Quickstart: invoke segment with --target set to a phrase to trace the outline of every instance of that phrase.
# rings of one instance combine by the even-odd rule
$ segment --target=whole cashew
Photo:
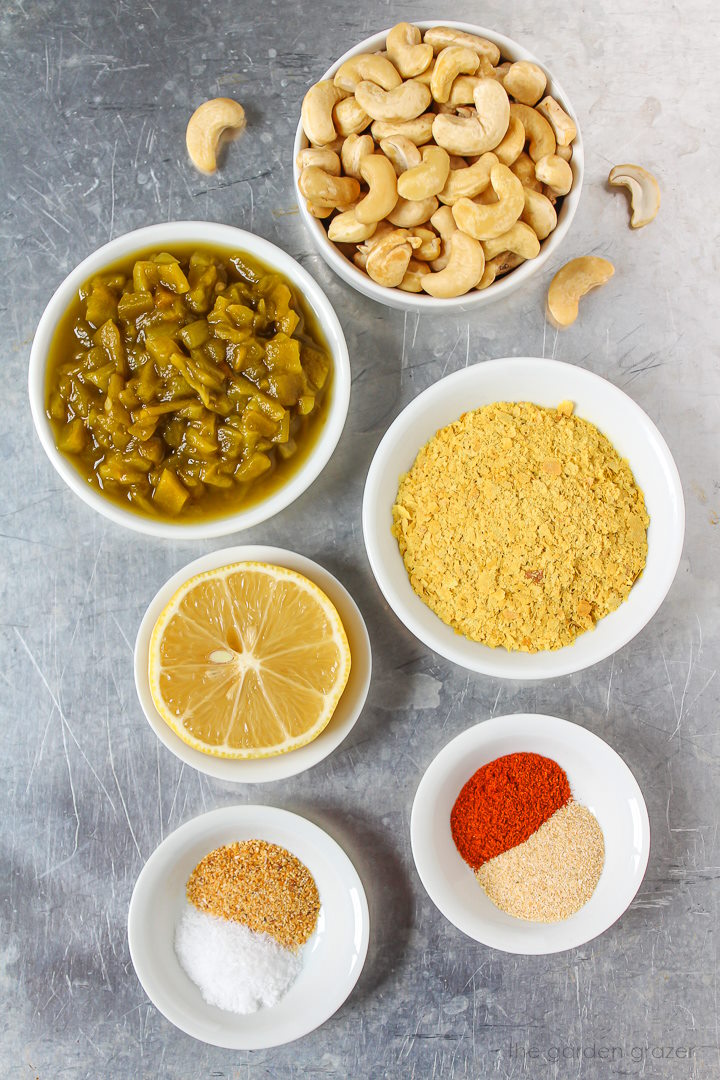
[[[312,86],[305,95],[302,103],[301,116],[303,129],[310,143],[320,147],[334,141],[337,135],[332,118],[332,110],[337,103],[348,95],[345,91],[336,87],[332,81],[325,80]]]
[[[374,152],[375,146],[372,137],[368,135],[351,134],[344,140],[341,152],[342,167],[345,174],[359,180],[362,179],[359,167],[362,158]]]
[[[392,212],[398,199],[397,178],[391,162],[382,154],[372,154],[362,158],[359,166],[362,179],[368,184],[369,190],[356,206],[354,211],[358,221],[364,224],[375,223],[385,218]]]
[[[486,261],[483,275],[477,286],[478,290],[482,290],[488,287],[500,276],[517,267],[525,260],[520,256],[511,252],[504,252],[492,260]]]
[[[540,241],[544,240],[555,228],[557,224],[557,216],[554,206],[546,196],[540,192],[528,187],[524,187],[524,193],[525,205],[520,219],[527,223],[533,230]]]
[[[500,49],[492,42],[484,38],[452,28],[441,26],[437,26],[426,31],[424,35],[424,41],[432,46],[436,53],[449,46],[464,46],[473,49],[482,57],[486,57],[490,64],[497,65],[500,59]]]
[[[450,161],[449,156],[445,150],[438,146],[425,146],[421,151],[422,163],[404,172],[397,178],[397,193],[406,200],[419,201],[438,194],[444,188],[450,169]]]
[[[524,207],[524,198],[523,187],[520,181],[506,165],[498,164],[491,169],[491,185],[499,201],[490,205],[480,205],[468,199],[459,199],[451,209],[458,228],[478,240],[491,240],[507,232],[518,219]]]
[[[334,210],[334,207],[321,206],[306,199],[306,205],[309,213],[316,219],[325,219],[331,216]]]
[[[393,135],[381,140],[380,149],[391,162],[398,177],[402,173],[420,164],[422,160],[421,154],[414,142],[402,135]]]
[[[338,102],[334,107],[332,113],[333,122],[338,133],[342,136],[346,137],[350,135],[359,133],[369,126],[371,119],[360,106],[355,97],[351,95]]]
[[[388,33],[386,39],[386,49],[390,60],[404,79],[412,78],[423,73],[431,64],[434,56],[432,45],[421,43],[421,32],[417,27],[406,22],[401,22],[392,28]]]
[[[444,269],[432,273],[421,278],[421,286],[425,292],[437,298],[450,298],[462,295],[475,287],[482,277],[485,261],[482,245],[474,238],[457,229],[448,237],[448,261]]]
[[[436,115],[430,112],[422,115],[413,120],[402,122],[375,121],[371,128],[372,135],[376,142],[380,142],[384,138],[395,135],[403,135],[419,146],[428,143],[432,137],[432,126]]]
[[[189,156],[194,166],[200,171],[207,174],[215,172],[217,167],[217,152],[221,142],[237,136],[245,126],[245,111],[240,103],[228,98],[217,98],[202,103],[191,116],[186,129],[186,144]]]
[[[421,242],[403,229],[396,229],[385,235],[370,251],[367,258],[366,269],[369,276],[380,285],[393,288],[399,285],[407,271],[413,249],[419,247]]]
[[[652,221],[658,213],[660,206],[660,188],[654,176],[641,166],[629,164],[614,166],[609,175],[609,183],[613,186],[625,185],[630,192],[632,213],[630,224],[634,229],[643,227]]]
[[[556,139],[558,147],[568,147],[577,136],[577,127],[572,119],[552,96],[546,96],[536,107],[537,111],[550,123]]]
[[[398,287],[404,291],[416,293],[420,293],[422,290],[421,278],[431,273],[427,263],[411,258],[404,276]]]
[[[432,228],[420,227],[411,229],[411,234],[417,237],[421,240],[421,245],[414,253],[414,258],[421,261],[430,262],[440,257],[442,243],[438,234]]]
[[[360,185],[356,179],[347,177],[336,177],[329,174],[317,166],[309,166],[304,169],[300,175],[298,185],[301,192],[309,201],[318,206],[331,208],[353,204],[360,196]]]
[[[363,242],[372,237],[377,228],[377,222],[365,223],[358,222],[353,207],[335,216],[330,223],[328,230],[328,238],[337,243],[350,243],[355,244]]]
[[[540,250],[540,244],[537,236],[531,227],[526,223],[518,221],[505,233],[491,240],[483,241],[483,248],[486,260],[494,259],[504,251],[509,251],[521,257],[525,260],[536,258]]]
[[[474,103],[474,91],[480,81],[480,77],[488,77],[485,75],[480,76],[474,75],[460,75],[453,82],[448,100],[448,104],[454,107],[462,105],[470,105]]]
[[[440,236],[442,242],[441,253],[436,259],[431,262],[433,270],[440,271],[446,267],[449,259],[449,240],[453,233],[458,230],[450,206],[442,206],[430,217],[430,223]]]
[[[477,115],[463,116],[437,115],[433,123],[433,135],[437,143],[449,152],[464,155],[477,155],[493,149],[501,142],[507,131],[510,117],[510,103],[503,87],[493,79],[481,79],[475,89],[474,98]]]
[[[341,176],[341,161],[337,154],[333,151],[323,148],[313,148],[309,147],[300,151],[296,159],[296,166],[301,170],[309,166],[316,166],[320,168],[325,172],[333,176]]]
[[[535,163],[541,158],[555,153],[556,141],[552,128],[546,119],[535,109],[524,104],[512,103],[510,107],[510,114],[522,123],[529,144],[528,149],[529,155]]]
[[[522,152],[510,167],[512,172],[521,180],[523,186],[532,188],[539,193],[542,189],[542,183],[536,178],[535,171],[535,164],[526,152]]]
[[[487,152],[479,157],[473,165],[458,169],[453,169],[449,174],[445,185],[439,194],[439,198],[441,202],[451,206],[461,198],[472,198],[487,188],[490,183],[490,176],[493,166],[498,164],[498,159],[494,152]]]
[[[476,51],[465,46],[454,45],[444,48],[439,53],[436,59],[430,83],[430,89],[434,100],[439,103],[444,103],[448,102],[453,83],[460,74],[471,75],[477,70],[480,60]]]
[[[388,219],[393,225],[403,228],[412,228],[427,223],[438,208],[438,200],[434,195],[425,199],[413,201],[399,197],[393,211],[388,215]]]
[[[521,122],[515,117],[510,117],[508,129],[502,141],[495,147],[494,152],[501,163],[510,166],[515,162],[523,150],[525,139],[525,132]]]
[[[341,65],[334,77],[334,85],[348,92],[354,92],[359,84],[364,81],[369,81],[387,91],[400,86],[402,80],[400,75],[390,60],[378,54],[359,54],[350,58]]]
[[[573,174],[570,165],[556,154],[551,154],[537,160],[535,166],[536,177],[557,196],[563,196],[570,191],[573,181]]]
[[[552,280],[548,292],[547,304],[550,317],[556,326],[563,328],[572,324],[577,319],[579,299],[592,289],[606,283],[614,273],[614,267],[607,259],[591,256],[584,256],[570,261],[558,271]]]
[[[533,106],[539,101],[547,86],[547,79],[545,74],[539,66],[529,61],[519,61],[512,64],[503,79],[503,84],[507,92],[514,97],[516,101],[529,106]]]
[[[372,82],[362,82],[356,87],[355,95],[358,102],[364,111],[375,120],[398,123],[410,121],[420,116],[431,102],[431,90],[415,80],[409,80],[392,90],[385,91]]]

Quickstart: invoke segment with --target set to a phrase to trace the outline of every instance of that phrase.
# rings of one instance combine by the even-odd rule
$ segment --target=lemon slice
[[[347,682],[351,665],[350,649],[342,622],[331,600],[309,579],[284,567],[255,562],[236,563],[192,577],[176,591],[156,622],[150,642],[148,674],[153,701],[162,718],[185,743],[202,752],[225,758],[261,758],[285,753],[313,741],[329,723]]]

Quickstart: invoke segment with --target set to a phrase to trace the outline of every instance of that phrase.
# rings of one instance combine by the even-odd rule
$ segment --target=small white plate
[[[649,417],[629,396],[608,381],[575,365],[534,357],[514,357],[481,362],[447,376],[425,390],[408,405],[393,422],[377,448],[367,476],[362,509],[363,531],[369,561],[378,585],[396,615],[415,636],[440,655],[472,671],[508,679],[545,679],[580,671],[611,655],[639,633],[656,612],[672,584],[681,555],[684,535],[684,502],[678,471],[664,439]],[[392,513],[400,476],[410,469],[420,449],[444,426],[455,421],[465,412],[499,401],[528,401],[550,408],[568,399],[574,402],[576,415],[594,424],[628,462],[643,493],[650,518],[646,567],[624,603],[569,645],[557,650],[531,654],[489,647],[464,637],[443,622],[413,591],[396,539],[391,533]]]
[[[260,783],[285,779],[300,773],[322,761],[344,740],[358,719],[366,699],[370,683],[372,660],[369,636],[360,610],[344,586],[324,568],[302,555],[283,549],[267,546],[247,545],[228,548],[208,554],[188,564],[166,582],[152,600],[140,624],[134,651],[134,668],[137,693],[146,718],[159,739],[176,757],[199,771],[222,780],[240,783]],[[304,575],[326,593],[338,611],[348,638],[352,661],[349,679],[330,722],[317,738],[303,747],[274,757],[252,760],[229,760],[202,753],[183,742],[164,721],[153,703],[148,676],[148,653],[153,628],[160,614],[176,590],[193,575],[242,561],[258,561],[286,567]]]
[[[171,1023],[198,1040],[229,1049],[264,1049],[290,1042],[311,1032],[335,1013],[352,991],[364,965],[369,939],[369,912],[362,882],[344,850],[318,826],[295,814],[270,806],[247,805],[221,808],[192,819],[167,837],[153,852],[138,877],[130,903],[128,919],[128,938],[131,957],[140,983],[153,1004]],[[303,950],[304,965],[295,983],[277,1005],[243,1016],[208,1005],[179,964],[174,947],[175,929],[187,902],[185,892],[187,880],[200,859],[219,846],[248,839],[261,839],[287,848],[309,868],[319,890],[321,905],[317,930]]]
[[[411,843],[417,871],[430,898],[447,919],[471,938],[490,947],[517,954],[548,954],[578,947],[606,931],[626,910],[642,882],[649,857],[650,835],[648,814],[641,790],[626,764],[608,744],[586,729],[562,719],[538,714],[518,714],[489,719],[463,732],[444,747],[430,764],[416,792],[411,819]],[[597,888],[587,904],[567,920],[549,925],[515,918],[503,912],[492,903],[455,847],[450,828],[450,813],[460,790],[477,769],[503,755],[517,752],[534,752],[553,759],[566,771],[574,798],[594,813],[603,831],[605,842],[605,863]]]

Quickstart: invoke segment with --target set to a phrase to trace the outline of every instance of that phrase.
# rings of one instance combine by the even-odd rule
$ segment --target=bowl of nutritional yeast
[[[628,908],[643,879],[649,855],[650,836],[648,815],[642,793],[631,771],[615,751],[591,731],[559,718],[532,713],[491,718],[469,729],[448,743],[430,764],[417,789],[411,819],[412,849],[417,871],[432,901],[452,924],[480,943],[512,953],[545,954],[577,947],[606,931]]]
[[[525,679],[551,678],[581,670],[611,655],[638,634],[660,606],[674,578],[682,550],[684,531],[684,501],[677,469],[663,437],[643,410],[616,386],[593,373],[570,364],[534,357],[513,357],[477,363],[437,382],[419,395],[394,420],[379,445],[367,476],[363,505],[363,534],[372,571],[391,608],[410,631],[437,653],[470,670],[502,678]]]

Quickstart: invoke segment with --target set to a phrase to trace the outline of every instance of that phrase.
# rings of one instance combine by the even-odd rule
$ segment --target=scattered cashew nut
[[[613,264],[603,258],[592,256],[585,256],[571,260],[556,273],[549,287],[547,301],[548,312],[555,325],[561,328],[571,325],[577,317],[579,299],[592,289],[606,283],[614,274]]]
[[[216,98],[203,102],[191,116],[186,129],[186,146],[193,165],[200,171],[207,174],[215,172],[217,167],[217,153],[221,142],[237,136],[245,126],[245,111],[240,103],[228,98]]]
[[[641,228],[650,223],[656,216],[659,210],[661,198],[659,186],[654,176],[641,166],[629,164],[614,166],[609,175],[609,183],[613,186],[626,186],[630,192],[632,213],[630,223],[633,229]]]

